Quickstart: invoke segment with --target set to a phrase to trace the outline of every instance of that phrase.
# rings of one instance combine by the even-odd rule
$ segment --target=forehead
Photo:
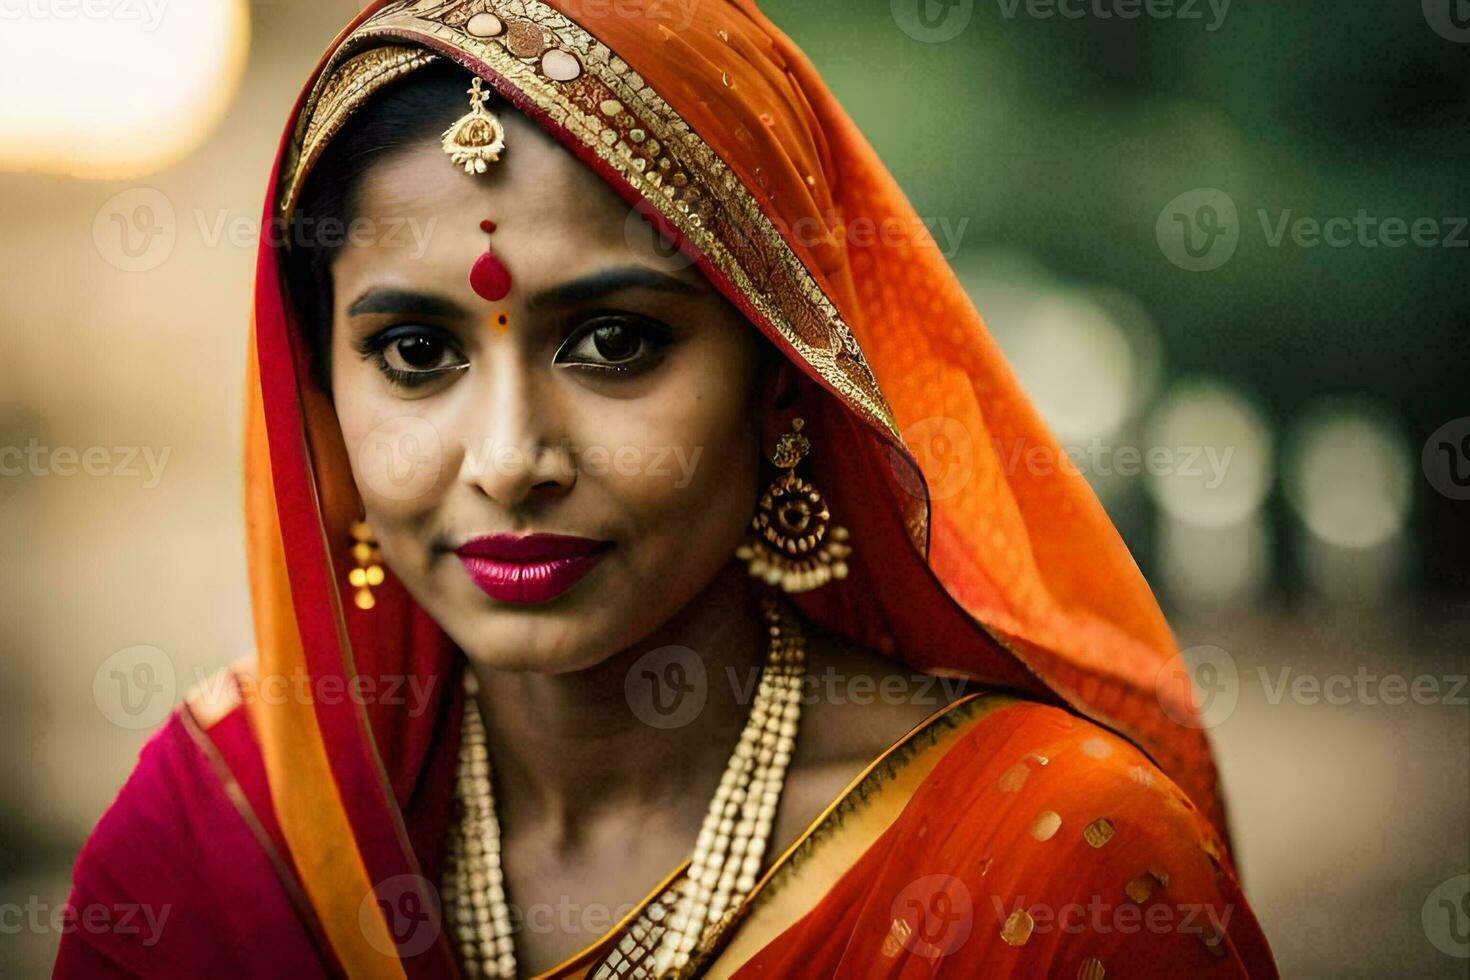
[[[518,113],[504,109],[499,114],[506,130],[506,150],[485,174],[468,174],[453,164],[436,139],[423,140],[386,155],[366,173],[357,192],[357,215],[373,218],[437,219],[441,225],[465,225],[478,234],[479,223],[488,217],[498,223],[497,239],[574,234],[583,245],[625,246],[624,229],[630,210],[612,189],[555,140]]]

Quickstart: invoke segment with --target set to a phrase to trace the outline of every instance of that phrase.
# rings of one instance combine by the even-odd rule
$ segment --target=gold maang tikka
[[[782,435],[770,460],[784,471],[762,495],[748,535],[735,554],[748,563],[749,573],[789,593],[806,592],[847,576],[849,570],[845,560],[851,552],[848,529],[830,523],[830,513],[822,494],[808,481],[797,476],[794,469],[811,450],[811,443],[801,432],[805,420],[794,418],[791,432]]]
[[[505,130],[499,119],[484,107],[491,94],[483,90],[481,77],[475,77],[468,92],[472,109],[444,132],[441,145],[455,164],[463,167],[466,173],[485,173],[489,163],[498,161],[505,146]]]

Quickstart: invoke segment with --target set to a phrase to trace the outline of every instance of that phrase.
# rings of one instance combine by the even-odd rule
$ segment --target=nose
[[[576,468],[566,439],[561,432],[554,397],[538,395],[525,377],[506,378],[505,373],[501,376],[482,418],[483,425],[468,427],[484,434],[466,442],[458,478],[507,510],[514,510],[537,498],[565,495],[576,482]]]

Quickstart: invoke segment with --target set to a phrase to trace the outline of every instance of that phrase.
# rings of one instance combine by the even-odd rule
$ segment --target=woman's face
[[[685,261],[662,254],[651,231],[598,177],[527,120],[506,111],[507,151],[486,175],[468,176],[432,141],[394,152],[371,169],[359,188],[356,235],[335,260],[331,371],[336,412],[368,519],[390,568],[473,661],[495,668],[553,673],[587,668],[644,638],[702,590],[733,556],[756,505],[763,407],[786,370],[762,372],[755,329]],[[471,269],[492,248],[510,275],[510,292],[494,302],[495,290],[472,285]],[[505,541],[534,533],[576,537],[583,542]]]

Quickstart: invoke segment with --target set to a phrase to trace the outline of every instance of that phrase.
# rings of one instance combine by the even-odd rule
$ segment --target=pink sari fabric
[[[184,707],[145,746],[133,774],[88,840],[76,862],[69,905],[78,917],[78,927],[64,932],[54,977],[199,977],[218,973],[224,963],[235,978],[322,977],[338,975],[294,896],[289,868],[274,864],[281,851],[270,841],[274,825],[248,820],[242,807],[251,796],[268,803],[264,772],[245,710],[236,709],[204,733]],[[85,929],[88,908],[111,911],[116,928]],[[123,916],[131,914],[136,931],[123,925]],[[252,812],[270,816],[269,806]]]

